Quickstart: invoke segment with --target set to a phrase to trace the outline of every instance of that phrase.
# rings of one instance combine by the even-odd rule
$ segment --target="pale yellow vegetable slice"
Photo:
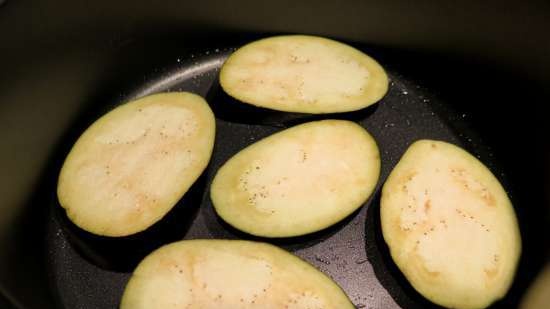
[[[541,271],[536,278],[531,284],[524,295],[521,301],[519,309],[545,309],[550,308],[550,264],[547,264]]]
[[[353,122],[341,120],[323,120],[299,125],[282,131],[259,141],[242,150],[225,163],[218,171],[211,185],[211,197],[216,211],[223,220],[238,229],[254,235],[269,237],[286,237],[302,235],[320,230],[338,222],[360,207],[369,197],[377,184],[380,168],[379,152],[375,141],[365,129]]]
[[[373,59],[359,50],[339,42],[320,37],[301,35],[290,35],[266,38],[247,44],[233,53],[224,64],[220,73],[220,84],[226,93],[243,102],[257,106],[280,111],[317,114],[355,111],[376,103],[384,96],[388,88],[388,78],[382,67]]]
[[[164,309],[169,308],[202,309],[218,309],[222,308],[241,309],[354,309],[353,305],[338,285],[327,276],[303,260],[283,250],[268,244],[247,241],[229,240],[192,240],[173,243],[160,248],[149,255],[138,265],[125,289],[120,307],[122,309]]]
[[[144,230],[162,218],[178,202],[207,166],[212,152],[215,132],[215,123],[213,114],[205,100],[194,94],[181,92],[156,94],[121,105],[98,119],[81,135],[66,158],[59,176],[57,191],[59,202],[66,211],[68,218],[82,229],[98,235],[109,236],[127,236]]]
[[[432,302],[451,308],[484,308],[505,295],[513,280],[521,250],[521,241],[515,212],[506,193],[496,178],[481,162],[461,148],[441,141],[421,140],[410,146],[390,175],[383,188],[381,202],[381,222],[383,235],[394,261],[414,288]]]

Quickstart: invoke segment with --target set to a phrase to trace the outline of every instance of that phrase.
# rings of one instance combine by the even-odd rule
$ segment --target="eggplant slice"
[[[205,100],[197,95],[183,92],[151,95],[119,106],[96,121],[80,136],[68,155],[60,172],[57,191],[59,203],[66,211],[68,218],[79,227],[91,233],[104,236],[127,236],[144,230],[159,220],[170,211],[196,180],[207,166],[213,149],[215,130],[214,115]]]
[[[226,93],[242,102],[261,107],[280,111],[315,114],[348,112],[362,109],[379,101],[388,90],[388,78],[383,68],[373,59],[359,50],[339,42],[319,37],[300,35],[291,35],[266,38],[248,44],[235,51],[225,62],[220,73],[220,84]]]
[[[389,247],[392,258],[414,288],[432,302],[450,308],[485,308],[506,294],[513,280],[521,250],[521,242],[517,220],[511,202],[501,185],[491,172],[481,162],[461,148],[445,142],[429,140],[420,140],[411,145],[392,172],[383,188],[381,203],[381,223],[384,238]]]
[[[233,240],[187,240],[165,245],[148,256],[138,265],[125,289],[120,309],[154,309],[177,308],[193,309],[246,308],[277,309],[281,308],[296,309],[354,309],[353,305],[339,286],[331,279],[308,263],[293,255],[272,245],[257,242]]]
[[[550,303],[550,266],[548,263],[541,271],[535,279],[531,284],[523,296],[519,308],[522,309],[546,309]]]
[[[373,191],[377,183],[380,171],[380,160],[378,148],[375,141],[365,129],[353,122],[341,120],[322,120],[303,124],[284,130],[252,144],[235,155],[218,170],[211,187],[211,197],[216,211],[220,217],[235,228],[254,235],[268,237],[287,237],[303,235],[321,230],[338,222],[363,205]]]

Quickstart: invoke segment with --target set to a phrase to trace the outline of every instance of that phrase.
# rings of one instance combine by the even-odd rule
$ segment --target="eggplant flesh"
[[[504,189],[488,168],[465,150],[445,142],[421,139],[410,146],[384,184],[381,201],[381,221],[383,236],[390,250],[391,256],[405,277],[418,292],[434,303],[451,308],[485,308],[506,294],[513,280],[521,250],[521,241],[514,209]]]
[[[384,96],[388,89],[388,78],[383,68],[372,58],[351,46],[332,40],[320,37],[301,35],[271,37],[250,43],[235,51],[225,62],[220,73],[220,83],[225,92],[239,101],[260,107],[281,111],[314,114],[337,113],[355,111],[374,104]]]
[[[376,187],[380,171],[380,162],[379,151],[375,141],[365,129],[353,122],[342,120],[323,120],[298,125],[265,138],[247,147],[228,160],[218,171],[211,185],[211,197],[215,209],[220,217],[235,228],[254,235],[268,237],[287,237],[303,235],[324,229],[338,222],[363,205]]]
[[[142,261],[133,273],[125,289],[120,307],[122,309],[163,309],[167,308],[210,309],[226,308],[269,309],[289,308],[298,309],[351,309],[355,308],[341,288],[331,279],[311,265],[297,257],[272,245],[257,242],[234,240],[189,240],[169,244],[153,252]]]
[[[214,143],[215,129],[214,115],[205,100],[195,94],[180,92],[182,93],[165,93],[148,96],[119,106],[94,122],[79,138],[72,148],[63,165],[58,180],[57,194],[60,204],[65,210],[69,219],[79,227],[96,235],[117,237],[131,235],[145,230],[159,220],[172,209],[205,169],[211,156]]]

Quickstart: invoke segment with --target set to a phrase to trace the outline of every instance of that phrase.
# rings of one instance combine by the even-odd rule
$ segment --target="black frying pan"
[[[541,220],[538,211],[526,210],[524,205],[535,205],[536,201],[522,184],[524,179],[515,166],[506,166],[507,153],[491,143],[491,135],[482,136],[477,133],[477,125],[487,128],[493,125],[503,113],[476,107],[476,115],[471,113],[469,100],[499,100],[503,96],[490,88],[501,80],[484,80],[483,76],[470,77],[452,63],[447,63],[445,68],[466,79],[471,77],[474,89],[466,89],[462,83],[441,87],[450,93],[437,94],[439,84],[430,85],[430,76],[422,76],[423,65],[433,65],[433,59],[416,57],[418,63],[411,66],[403,63],[413,57],[386,50],[357,46],[379,59],[391,77],[390,91],[381,102],[364,110],[336,115],[318,116],[279,113],[241,105],[223,93],[218,83],[218,71],[224,60],[234,49],[225,45],[206,49],[185,50],[166,57],[150,71],[146,71],[136,78],[125,81],[129,85],[113,87],[95,97],[89,111],[85,112],[69,131],[52,162],[54,167],[46,185],[50,188],[44,207],[49,207],[46,243],[49,253],[47,265],[53,293],[59,306],[63,308],[116,308],[131,271],[144,256],[162,244],[181,239],[214,238],[233,239],[248,239],[272,242],[304,258],[332,277],[343,287],[357,307],[378,308],[420,308],[435,307],[413,290],[394,265],[382,238],[379,219],[380,186],[405,150],[413,141],[424,138],[448,141],[464,147],[484,162],[504,185],[516,206],[525,242],[523,259],[515,283],[507,297],[492,307],[497,308],[509,308],[516,305],[533,272],[543,261],[544,248],[536,244],[537,231],[533,224]],[[206,97],[217,116],[217,131],[215,151],[208,169],[177,207],[160,222],[145,232],[135,236],[113,239],[94,236],[79,229],[69,222],[57,203],[55,192],[56,173],[71,145],[82,131],[99,116],[120,102],[162,91],[191,91]],[[343,118],[356,121],[366,128],[378,142],[382,159],[382,172],[378,189],[365,206],[337,225],[312,235],[288,239],[272,240],[253,237],[236,231],[216,216],[209,198],[209,184],[217,169],[229,158],[241,149],[259,139],[291,125],[320,118]],[[476,99],[468,98],[467,92],[475,91]],[[500,138],[505,140],[506,131],[500,131]],[[455,83],[461,79],[457,78],[446,82]],[[482,87],[475,84],[484,81]]]
[[[216,170],[227,158],[254,141],[291,125],[317,118],[276,113],[244,108],[229,99],[217,85],[216,72],[224,58],[235,47],[260,36],[242,31],[213,30],[193,20],[209,20],[207,4],[215,17],[231,12],[225,4],[214,1],[184,6],[195,10],[158,9],[137,1],[136,13],[128,14],[123,2],[89,7],[67,2],[65,11],[39,0],[33,5],[12,1],[0,7],[0,36],[6,44],[0,43],[0,115],[16,115],[2,120],[3,153],[15,152],[13,157],[1,157],[5,172],[15,166],[21,169],[49,153],[45,169],[35,181],[18,215],[0,222],[0,307],[45,308],[116,308],[130,271],[143,256],[163,243],[184,238],[240,238],[266,241],[237,232],[221,222],[214,213],[208,195],[209,183]],[[549,222],[545,182],[548,178],[550,131],[542,106],[548,103],[544,86],[550,84],[537,70],[546,64],[537,57],[550,49],[543,38],[544,28],[534,28],[542,19],[534,12],[544,12],[545,6],[534,2],[517,13],[522,18],[516,19],[512,8],[489,15],[471,11],[468,3],[452,14],[438,6],[422,6],[417,19],[380,2],[375,10],[368,10],[364,3],[352,2],[336,7],[326,2],[318,7],[291,3],[270,3],[260,21],[249,17],[254,5],[243,0],[246,5],[233,12],[242,19],[233,23],[225,17],[224,23],[238,30],[250,28],[263,29],[262,22],[270,23],[269,29],[332,35],[336,39],[353,38],[364,41],[378,42],[380,46],[351,43],[377,59],[387,69],[392,81],[389,93],[380,103],[359,112],[333,116],[354,120],[366,127],[378,141],[382,157],[381,185],[407,146],[418,138],[431,138],[449,141],[464,147],[483,161],[504,185],[516,208],[523,239],[523,254],[512,290],[494,308],[515,308],[528,285],[546,260],[549,246],[546,227]],[[63,159],[80,133],[99,116],[121,102],[147,94],[169,90],[187,90],[206,96],[216,113],[218,133],[214,155],[208,169],[191,191],[166,218],[147,232],[134,237],[112,240],[92,236],[71,225],[60,210],[55,197],[56,178]],[[393,264],[379,231],[379,189],[363,208],[332,228],[304,237],[272,241],[311,262],[338,282],[358,307],[377,308],[428,308],[433,306],[414,291]],[[22,186],[16,173],[4,172],[1,186],[9,191]],[[313,14],[305,25],[303,15],[313,10],[324,17],[331,16],[343,26],[333,23],[329,32],[322,21]],[[423,39],[447,52],[411,52],[414,47],[422,46]],[[132,29],[140,17],[159,27]],[[170,30],[170,24],[159,21],[159,16],[169,16],[175,24],[188,26]],[[12,14],[24,12],[28,19],[7,18]],[[24,141],[38,142],[44,139],[42,147],[33,148]],[[515,40],[524,51],[506,45]],[[409,25],[400,17],[407,17],[417,21]],[[382,48],[383,45],[400,45],[399,49]],[[473,17],[471,24],[463,23],[463,17]],[[191,19],[177,21],[178,13]],[[2,201],[4,207],[11,207],[11,200]],[[522,24],[508,25],[512,20],[521,20]],[[449,52],[452,45],[458,52]]]

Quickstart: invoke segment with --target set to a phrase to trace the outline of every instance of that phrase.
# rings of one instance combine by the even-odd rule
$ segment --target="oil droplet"
[[[318,255],[315,255],[315,259],[318,261],[327,265],[330,265],[330,261],[327,259]]]

